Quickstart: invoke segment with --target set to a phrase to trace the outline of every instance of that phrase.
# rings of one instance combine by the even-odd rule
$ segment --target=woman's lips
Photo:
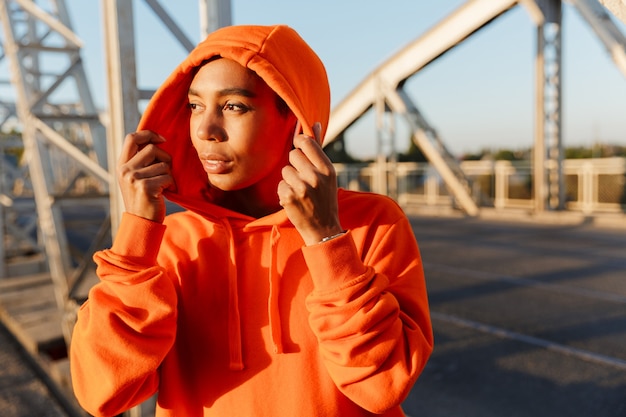
[[[219,155],[207,155],[201,157],[201,161],[204,169],[208,174],[222,174],[228,172],[232,166],[232,162],[223,156]]]

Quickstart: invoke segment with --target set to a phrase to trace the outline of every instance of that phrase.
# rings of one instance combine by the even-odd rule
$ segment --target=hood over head
[[[199,44],[162,84],[151,99],[138,126],[138,130],[150,129],[168,140],[159,146],[172,155],[172,170],[177,189],[164,191],[167,198],[188,208],[198,208],[198,203],[211,201],[208,180],[189,137],[189,125],[188,90],[197,67],[210,58],[218,56],[232,60],[253,71],[265,81],[285,102],[300,121],[304,133],[313,137],[312,125],[316,122],[321,122],[323,139],[327,127],[330,111],[330,91],[326,72],[323,64],[317,55],[295,30],[285,25],[263,26],[228,26],[215,31]]]

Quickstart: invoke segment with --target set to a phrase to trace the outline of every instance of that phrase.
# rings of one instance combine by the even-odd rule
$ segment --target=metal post
[[[562,119],[562,99],[561,78],[562,70],[561,47],[562,36],[561,27],[561,1],[554,3],[558,9],[558,21],[551,23],[546,38],[550,61],[546,63],[546,88],[545,92],[546,108],[546,134],[548,158],[549,162],[548,171],[549,195],[549,206],[551,210],[563,210],[565,206],[565,191],[563,169]]]
[[[543,25],[537,26],[537,46],[535,63],[536,79],[535,127],[535,140],[533,150],[533,178],[534,176],[533,188],[535,211],[540,212],[545,211],[546,193],[545,166],[545,151],[544,119],[545,117],[544,106],[544,30]]]
[[[228,26],[232,24],[230,0],[199,0],[200,29],[202,39],[210,33],[221,27]]]
[[[562,66],[561,51],[561,29],[562,9],[561,0],[541,0],[536,2],[544,16],[543,22],[537,26],[536,85],[536,115],[535,140],[533,160],[535,210],[540,212],[548,208],[552,210],[562,210],[565,206],[565,192],[563,170],[563,154],[561,120],[562,99],[561,88],[561,70]]]
[[[376,162],[376,168],[375,192],[387,195],[388,191],[387,165],[387,161],[384,132],[385,125],[384,121],[385,115],[385,109],[386,105],[385,101],[384,92],[381,86],[378,87],[379,94],[375,102],[376,122],[377,153]]]
[[[109,104],[107,134],[109,167],[112,172],[110,190],[111,231],[114,236],[117,231],[123,210],[123,204],[115,173],[115,169],[125,135],[135,130],[139,121],[139,113],[138,106],[139,94],[136,79],[133,10],[132,1],[122,0],[102,0],[104,36],[107,70],[107,87]]]

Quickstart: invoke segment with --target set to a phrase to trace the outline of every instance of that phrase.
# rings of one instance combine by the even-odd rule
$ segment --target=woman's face
[[[232,60],[221,58],[206,63],[199,69],[190,86],[188,96],[191,113],[190,120],[190,137],[211,185],[224,191],[237,191],[252,187],[272,193],[272,198],[276,198],[276,187],[281,178],[281,170],[287,163],[296,120],[294,116],[281,114],[276,106],[276,95],[259,76]]]

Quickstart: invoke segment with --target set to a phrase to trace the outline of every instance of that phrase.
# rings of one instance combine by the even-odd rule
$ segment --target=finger
[[[301,124],[299,120],[300,119],[297,119],[295,128],[294,131],[293,138],[294,142],[296,138],[301,132]]]
[[[171,165],[170,167],[171,158],[169,154],[156,146],[149,144],[132,156],[128,162],[120,161],[117,168],[120,178],[126,178],[126,181],[132,181],[158,175],[165,174],[171,175]]]
[[[138,179],[143,179],[153,177],[157,177],[163,175],[171,175],[169,164],[165,162],[157,162],[136,170],[134,171],[135,173],[134,177]]]
[[[312,127],[315,139],[317,143],[321,146],[323,142],[323,138],[321,137],[322,133],[322,127],[320,122],[316,122]]]
[[[155,163],[164,162],[169,164],[171,161],[171,156],[167,152],[160,148],[150,143],[138,151],[135,157],[142,166],[147,166]]]
[[[293,173],[293,175],[296,175],[303,180],[308,181],[314,180],[317,176],[317,169],[314,165],[301,149],[293,149],[289,154],[289,165],[288,167],[292,170],[285,170],[283,174],[286,172]]]
[[[171,174],[169,173],[158,177],[160,185],[160,190],[159,194],[162,195],[163,191],[167,189],[168,190],[176,191],[176,187],[175,182]]]
[[[158,163],[139,168],[133,168],[127,164],[122,165],[119,170],[118,176],[120,184],[131,184],[133,187],[137,184],[148,181],[156,177],[167,176],[171,177],[171,173],[168,164],[164,163]]]
[[[155,164],[140,170],[126,172],[120,178],[120,186],[122,190],[122,194],[128,196],[135,195],[127,201],[142,201],[136,199],[144,196],[153,201],[161,198],[164,190],[174,186],[174,180],[168,168],[163,164]]]
[[[152,198],[159,198],[163,190],[167,188],[171,185],[173,181],[171,176],[167,174],[161,174],[163,175],[150,176],[135,182],[135,185],[143,190],[145,194]]]
[[[279,198],[279,204],[283,207],[292,203],[294,199],[293,195],[293,191],[289,185],[285,180],[279,182],[277,189],[277,193]]]
[[[171,158],[169,154],[163,150],[152,144],[148,144],[142,149],[141,149],[127,161],[120,160],[117,167],[118,172],[120,172],[122,176],[128,175],[154,165],[158,171],[161,165],[169,171],[170,168]],[[149,170],[144,172],[153,172]]]
[[[302,215],[309,216],[314,212],[314,205],[312,201],[304,196],[292,187],[288,182],[284,180],[278,183],[277,193],[279,198],[279,204],[289,212],[293,214],[288,216],[293,219],[292,215],[296,212],[298,212]]]
[[[303,135],[299,135],[294,141],[295,150],[290,153],[290,163],[299,170],[305,169],[306,165],[302,165],[303,160],[298,155],[298,150],[300,151],[308,163],[325,175],[329,174],[332,170],[332,163],[316,140],[309,136]],[[293,162],[291,161],[292,157],[295,158]]]
[[[309,177],[311,178],[304,178],[304,176],[292,166],[285,166],[282,170],[281,175],[282,173],[283,182],[288,185],[291,191],[292,195],[303,196],[306,192],[309,186],[315,187],[317,184],[317,179],[314,174]]]
[[[165,142],[165,138],[151,131],[143,130],[126,135],[120,155],[119,159],[120,163],[123,163],[130,160],[135,154],[147,144],[153,143],[156,144]]]

